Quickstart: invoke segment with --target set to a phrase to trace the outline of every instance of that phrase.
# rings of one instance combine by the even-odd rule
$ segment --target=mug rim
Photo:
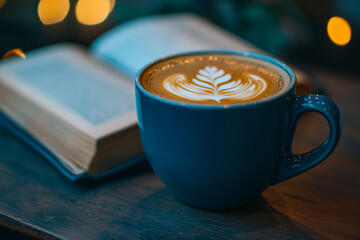
[[[201,109],[225,109],[244,107],[248,106],[252,106],[262,104],[272,101],[281,97],[288,94],[293,89],[296,84],[296,77],[292,69],[282,62],[274,58],[253,52],[242,51],[226,50],[202,50],[198,51],[192,51],[169,55],[155,60],[144,66],[138,71],[135,77],[135,84],[138,89],[144,94],[151,98],[164,103],[177,106],[194,108]],[[151,66],[166,59],[167,59],[192,55],[209,54],[213,54],[226,54],[239,55],[244,57],[248,57],[267,62],[275,65],[281,68],[288,74],[290,78],[290,82],[288,86],[282,91],[274,95],[267,98],[255,101],[251,101],[242,103],[228,104],[216,104],[212,105],[208,104],[194,103],[181,102],[164,98],[156,95],[150,92],[144,88],[141,84],[140,79],[145,70]]]

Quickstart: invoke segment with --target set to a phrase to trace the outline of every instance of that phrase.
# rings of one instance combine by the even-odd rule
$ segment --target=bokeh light
[[[331,41],[338,45],[343,46],[349,43],[349,42],[351,38],[351,28],[348,22],[344,19],[336,16],[331,18],[328,22],[327,29],[328,34]]]
[[[2,58],[3,59],[9,58],[12,57],[20,57],[24,59],[26,59],[26,56],[22,50],[18,48],[16,48],[11,50],[7,52],[6,52]]]
[[[40,19],[43,24],[48,25],[58,23],[62,21],[67,15],[69,11],[70,5],[69,0],[40,0],[39,4],[38,5],[38,14]]]
[[[6,0],[0,0],[0,8],[4,6],[6,2]]]
[[[110,8],[109,13],[112,11],[115,5],[115,2],[117,1],[113,0],[109,0],[110,2]]]
[[[79,0],[76,6],[76,17],[79,22],[86,25],[95,25],[100,23],[104,21],[107,17],[111,11],[115,4],[115,0]]]

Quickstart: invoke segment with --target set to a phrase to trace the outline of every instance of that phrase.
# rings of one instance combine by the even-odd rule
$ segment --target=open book
[[[26,53],[27,59],[8,59],[0,62],[0,115],[2,123],[36,149],[72,180],[87,177],[100,177],[122,169],[143,160],[141,144],[137,127],[136,110],[134,91],[134,79],[138,70],[146,64],[164,56],[187,51],[215,49],[231,49],[239,51],[249,51],[265,53],[252,45],[198,17],[190,14],[169,15],[145,17],[125,23],[107,32],[94,41],[89,50],[73,44],[57,44]]]

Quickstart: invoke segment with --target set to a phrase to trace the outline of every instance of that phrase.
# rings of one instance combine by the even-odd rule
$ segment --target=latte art
[[[202,70],[201,68],[193,79],[189,81],[185,74],[172,74],[166,77],[163,82],[163,87],[168,91],[173,94],[183,98],[195,101],[213,100],[219,103],[224,99],[233,100],[249,100],[256,97],[265,91],[267,87],[267,82],[260,77],[254,74],[244,74],[242,79],[233,79],[229,73],[225,73],[225,71],[214,66],[207,66]]]
[[[203,105],[227,105],[259,101],[277,94],[287,87],[290,81],[289,75],[280,67],[262,60],[235,54],[219,53],[197,53],[176,56],[155,62],[149,66],[141,73],[140,78],[141,85],[150,93],[169,100],[178,102],[183,104],[187,103]]]

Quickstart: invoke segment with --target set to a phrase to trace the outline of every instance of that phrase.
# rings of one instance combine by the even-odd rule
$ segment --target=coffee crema
[[[234,104],[260,100],[274,95],[280,92],[289,85],[290,78],[286,71],[274,64],[253,58],[234,54],[210,53],[204,53],[202,54],[187,55],[174,57],[157,62],[147,68],[142,74],[140,78],[140,83],[147,91],[160,97],[179,102],[186,103],[204,104],[217,105]]]

